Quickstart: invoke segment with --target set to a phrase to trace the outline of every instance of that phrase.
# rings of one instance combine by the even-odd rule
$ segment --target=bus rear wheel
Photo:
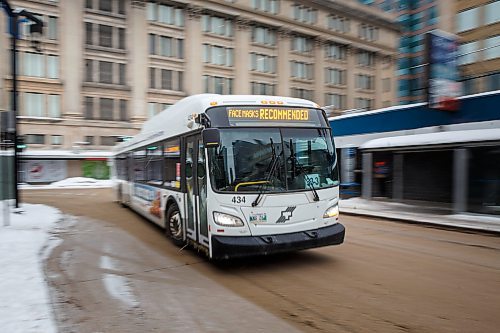
[[[165,230],[167,235],[176,246],[181,246],[184,244],[183,237],[183,232],[182,221],[179,209],[176,204],[171,204],[167,210],[166,217],[166,223]]]

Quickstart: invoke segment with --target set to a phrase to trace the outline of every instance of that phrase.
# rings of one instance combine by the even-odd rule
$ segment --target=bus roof
[[[303,99],[288,97],[261,95],[230,95],[208,94],[197,94],[182,99],[167,109],[159,113],[144,123],[140,133],[128,141],[121,143],[114,148],[115,153],[128,149],[134,149],[145,144],[165,138],[176,136],[199,128],[201,125],[194,123],[189,119],[191,115],[204,113],[208,108],[216,106],[241,105],[264,105],[279,103],[284,106],[293,106],[319,108],[317,104],[311,101]]]

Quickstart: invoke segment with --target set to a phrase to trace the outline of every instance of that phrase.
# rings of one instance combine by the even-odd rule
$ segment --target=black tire
[[[171,240],[175,245],[180,247],[184,245],[183,234],[183,227],[179,209],[176,204],[171,204],[167,210],[165,218],[165,230],[166,234]]]

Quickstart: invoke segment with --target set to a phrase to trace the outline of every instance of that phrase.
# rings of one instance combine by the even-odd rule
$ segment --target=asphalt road
[[[88,189],[83,190],[32,190],[23,192],[23,200],[30,203],[41,203],[57,207],[65,213],[65,217],[53,234],[63,240],[53,251],[44,268],[51,291],[55,315],[61,332],[391,332],[498,332],[500,324],[500,237],[460,232],[359,217],[340,216],[347,230],[345,244],[271,257],[262,257],[215,265],[193,250],[177,248],[166,239],[161,230],[131,211],[114,204],[111,189]]]

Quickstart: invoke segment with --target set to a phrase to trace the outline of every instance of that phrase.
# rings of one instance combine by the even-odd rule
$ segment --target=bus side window
[[[179,137],[174,139],[170,139],[164,142],[164,150],[163,154],[164,158],[164,186],[173,188],[180,189],[180,141]]]

